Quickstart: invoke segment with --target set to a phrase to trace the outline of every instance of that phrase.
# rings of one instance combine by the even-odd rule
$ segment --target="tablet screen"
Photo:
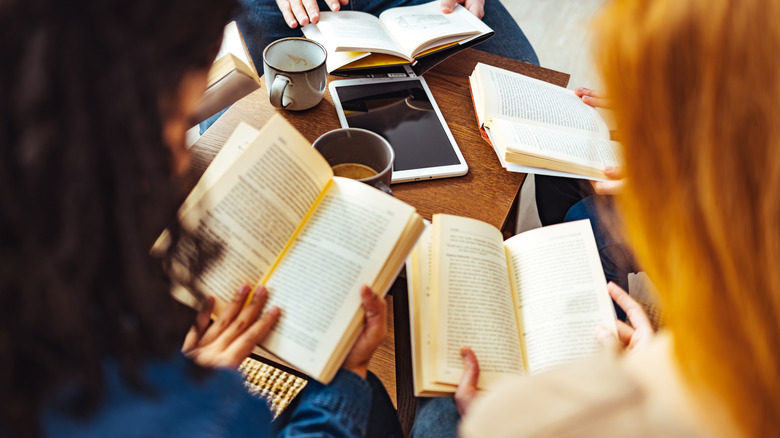
[[[338,95],[348,126],[370,130],[383,136],[392,146],[396,154],[394,171],[400,171],[423,168],[456,165],[460,162],[424,88],[418,80],[399,81],[338,86]]]

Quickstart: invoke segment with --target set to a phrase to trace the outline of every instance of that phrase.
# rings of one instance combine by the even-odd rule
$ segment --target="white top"
[[[661,334],[642,350],[624,355],[605,352],[592,359],[569,365],[532,377],[508,379],[474,402],[461,424],[460,433],[462,437],[602,437],[609,436],[632,437],[670,437],[731,436],[738,435],[729,418],[715,402],[709,403],[706,409],[696,401],[682,378],[673,357],[671,336]]]

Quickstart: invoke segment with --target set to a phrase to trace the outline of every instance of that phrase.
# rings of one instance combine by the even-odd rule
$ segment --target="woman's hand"
[[[341,368],[349,370],[365,378],[367,374],[369,362],[374,352],[385,337],[387,331],[386,324],[387,306],[386,302],[372,291],[366,286],[361,287],[361,296],[362,306],[365,312],[365,325],[362,332],[356,341]]]
[[[277,6],[283,15],[285,21],[290,28],[295,28],[299,25],[304,26],[310,23],[317,23],[319,20],[320,12],[317,0],[276,0]],[[347,5],[349,0],[328,0],[327,2],[331,11],[338,11],[341,6]]]
[[[593,107],[608,109],[612,109],[612,104],[610,100],[606,98],[600,93],[596,91],[583,87],[579,87],[575,89],[575,94],[582,99],[583,102]]]
[[[604,169],[604,173],[610,181],[591,181],[595,193],[603,195],[617,195],[622,191],[624,184],[622,167],[616,167],[608,166]],[[612,109],[612,104],[610,100],[606,98],[598,92],[584,87],[578,87],[575,91],[576,95],[581,98],[583,102],[593,107],[608,109]]]
[[[623,170],[621,166],[608,166],[603,169],[605,176],[611,179],[604,181],[591,181],[591,184],[596,194],[605,195],[617,195],[622,191],[625,184]]]
[[[254,347],[265,338],[280,316],[280,309],[276,306],[261,314],[267,299],[267,292],[264,286],[258,286],[249,304],[244,307],[250,289],[249,285],[243,285],[238,292],[213,324],[209,325],[210,319],[214,306],[214,298],[209,296],[197,316],[195,325],[188,332],[181,351],[201,365],[208,367],[227,367],[236,368],[249,354]]]
[[[608,285],[608,291],[613,300],[624,310],[631,325],[629,325],[621,321],[617,321],[618,338],[623,345],[626,351],[632,351],[643,348],[654,336],[654,331],[648,317],[639,303],[630,297],[625,291],[611,281]],[[596,337],[602,345],[610,344],[615,340],[614,335],[605,327],[601,326],[597,328]]]
[[[460,4],[468,10],[475,16],[481,19],[484,15],[484,8],[485,0],[441,0],[440,6],[443,13],[447,14],[451,12],[455,9],[456,4]]]
[[[464,371],[454,396],[455,403],[458,411],[461,416],[465,415],[469,407],[476,398],[478,394],[477,384],[479,379],[480,369],[476,356],[470,347],[461,347],[460,353],[464,361]]]

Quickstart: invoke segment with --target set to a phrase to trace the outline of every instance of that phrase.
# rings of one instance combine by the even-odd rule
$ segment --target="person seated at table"
[[[628,274],[641,271],[628,244],[622,237],[620,220],[615,213],[614,196],[619,194],[623,184],[621,168],[605,168],[605,173],[610,180],[606,181],[593,181],[544,175],[534,175],[535,201],[541,225],[546,226],[575,220],[590,219],[606,279],[615,283],[624,290],[630,292],[628,285]],[[583,87],[577,87],[574,92],[585,103],[593,107],[610,108],[609,100],[596,91]],[[624,320],[625,315],[620,307],[616,306],[619,319]]]
[[[607,168],[605,174],[612,180],[598,181],[541,175],[534,175],[536,202],[541,222],[543,226],[572,221],[587,219],[591,224],[605,277],[608,282],[613,282],[628,293],[632,292],[629,288],[629,274],[641,272],[628,242],[624,239],[622,231],[623,226],[616,210],[614,197],[620,193],[623,184],[621,168]],[[625,320],[626,316],[622,308],[615,303],[615,309],[618,319]],[[575,92],[583,98],[595,92],[586,89],[578,88]]]
[[[320,11],[337,11],[343,9],[356,10],[378,15],[386,9],[404,6],[411,6],[428,3],[432,0],[275,0],[239,0],[242,6],[241,11],[235,16],[253,60],[262,60],[262,52],[269,43],[280,38],[302,36],[298,27],[311,23],[317,23]],[[495,31],[495,35],[473,47],[477,49],[533,64],[539,65],[538,57],[529,41],[500,0],[441,0],[441,10],[447,14],[454,9],[457,3],[461,4]]]
[[[386,9],[403,6],[412,6],[427,3],[432,0],[351,0],[332,0],[328,3],[324,0],[239,0],[241,7],[234,17],[240,29],[250,55],[256,65],[262,65],[263,51],[268,44],[282,38],[304,36],[298,27],[318,22],[320,10],[338,11],[344,8],[371,13],[377,16]],[[539,66],[539,61],[535,51],[525,35],[506,9],[499,0],[441,0],[442,11],[446,13],[451,12],[459,2],[496,32],[494,36],[474,46],[474,48]],[[199,133],[202,134],[223,115],[227,108],[215,114],[199,124]]]
[[[78,1],[11,0],[0,7],[0,44],[5,62],[0,63],[0,116],[0,302],[0,436],[257,436],[305,434],[321,436],[364,436],[369,432],[371,409],[384,400],[375,397],[367,363],[385,333],[385,302],[365,287],[362,294],[366,326],[337,375],[328,387],[311,381],[275,432],[270,429],[271,416],[265,402],[248,394],[235,368],[268,332],[280,314],[279,308],[263,309],[266,293],[260,286],[250,304],[241,310],[250,288],[244,286],[213,325],[207,325],[214,300],[207,299],[194,327],[195,312],[174,301],[169,293],[171,282],[162,260],[151,259],[149,248],[165,226],[181,237],[175,211],[183,196],[174,182],[188,170],[189,157],[182,141],[195,105],[205,87],[206,75],[219,45],[220,34],[236,5],[229,1],[214,1],[196,9],[186,0]],[[201,263],[209,258],[206,242],[199,242]]]
[[[638,327],[633,333],[622,326],[618,333],[630,352],[621,356],[608,353],[537,376],[506,382],[475,399],[478,359],[464,348],[466,368],[457,399],[463,417],[461,436],[519,437],[524,436],[775,436],[780,407],[776,391],[780,361],[780,271],[776,266],[780,253],[780,199],[775,191],[780,183],[780,64],[773,54],[780,53],[780,35],[773,20],[780,15],[780,3],[756,0],[615,0],[598,21],[601,66],[615,109],[625,150],[625,183],[617,204],[638,261],[658,286],[667,324],[666,332],[652,338],[639,308],[628,313]]]

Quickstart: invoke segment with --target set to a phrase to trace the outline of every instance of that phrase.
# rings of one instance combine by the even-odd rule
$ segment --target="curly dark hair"
[[[23,435],[38,433],[38,416],[51,394],[66,382],[75,387],[77,396],[69,406],[72,415],[87,416],[99,405],[102,380],[101,363],[108,358],[117,361],[128,381],[140,387],[139,368],[146,360],[167,358],[179,349],[194,313],[170,299],[170,281],[160,261],[149,257],[149,247],[165,226],[176,228],[175,211],[179,197],[171,173],[171,153],[163,141],[163,121],[170,115],[179,85],[186,73],[208,68],[217,51],[222,31],[236,5],[231,1],[194,2],[189,0],[80,0],[74,1],[0,0],[0,184],[0,430],[0,434]]]

